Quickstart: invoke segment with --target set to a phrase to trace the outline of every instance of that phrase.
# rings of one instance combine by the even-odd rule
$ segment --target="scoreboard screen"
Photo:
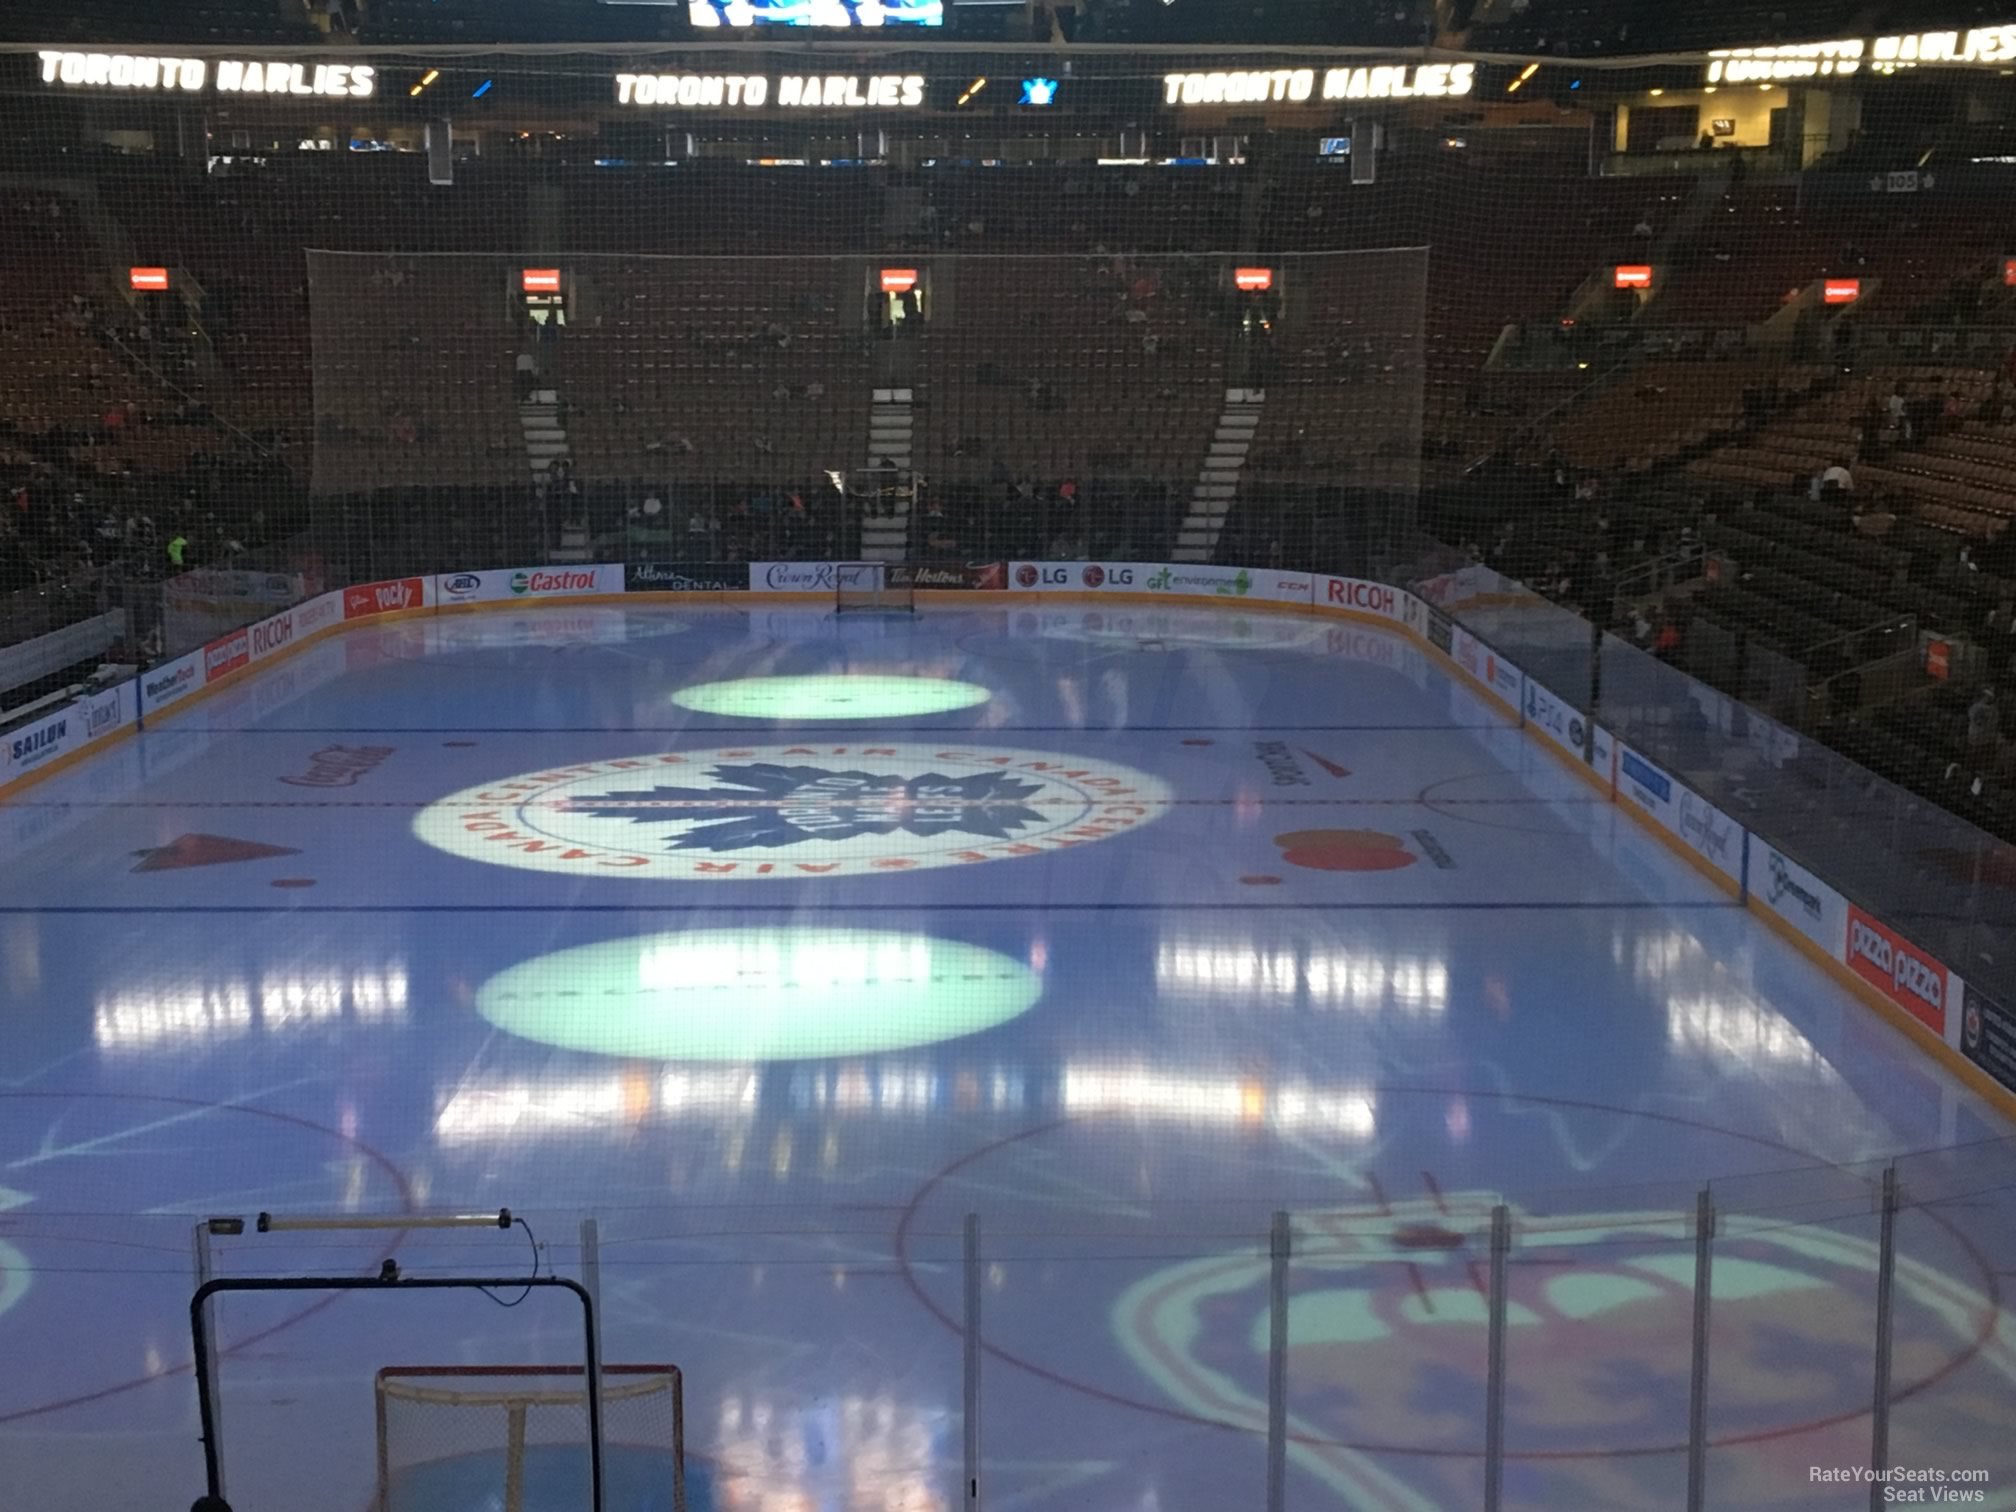
[[[944,22],[944,0],[688,0],[689,21],[696,28],[743,28],[755,26],[780,26],[827,28],[942,26]]]

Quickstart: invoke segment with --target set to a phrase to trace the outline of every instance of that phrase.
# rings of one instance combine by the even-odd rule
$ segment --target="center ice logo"
[[[922,837],[958,834],[1004,840],[1043,821],[1043,815],[1024,801],[1041,792],[1040,784],[993,772],[956,777],[934,772],[911,778],[867,772],[762,763],[713,769],[720,785],[709,788],[659,787],[584,797],[569,803],[569,811],[660,828],[674,826],[664,842],[669,849],[723,853],[901,833]]]
[[[819,877],[913,870],[1048,854],[1115,837],[1158,817],[1170,801],[1167,785],[1129,768],[1052,753],[914,745],[792,746],[659,754],[575,764],[507,779],[451,795],[430,805],[413,823],[419,839],[461,857],[544,871],[693,880]]]

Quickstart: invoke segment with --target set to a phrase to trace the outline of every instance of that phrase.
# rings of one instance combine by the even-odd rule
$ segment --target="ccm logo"
[[[1392,589],[1386,586],[1354,580],[1332,578],[1328,585],[1328,603],[1362,609],[1389,616],[1393,613],[1395,601]]]
[[[1850,954],[1870,962],[1886,977],[1897,992],[1908,993],[1935,1008],[1943,1008],[1943,975],[1927,962],[1907,950],[1896,948],[1890,940],[1858,920],[1851,925]]]

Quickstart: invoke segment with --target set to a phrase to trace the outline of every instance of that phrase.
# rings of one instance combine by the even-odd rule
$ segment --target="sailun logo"
[[[51,753],[62,745],[67,735],[67,718],[55,721],[12,738],[9,748],[10,759],[15,766],[28,765]]]

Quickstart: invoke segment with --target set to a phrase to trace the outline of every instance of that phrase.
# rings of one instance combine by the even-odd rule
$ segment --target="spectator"
[[[521,404],[528,403],[536,386],[538,366],[536,357],[532,353],[521,351],[515,359],[516,400]]]
[[[184,568],[188,541],[186,535],[177,530],[167,544],[166,553],[171,566],[178,571]]]
[[[1999,716],[1993,685],[1984,685],[1967,711],[1967,742],[1970,755],[1978,763],[1993,757],[1999,738]]]

